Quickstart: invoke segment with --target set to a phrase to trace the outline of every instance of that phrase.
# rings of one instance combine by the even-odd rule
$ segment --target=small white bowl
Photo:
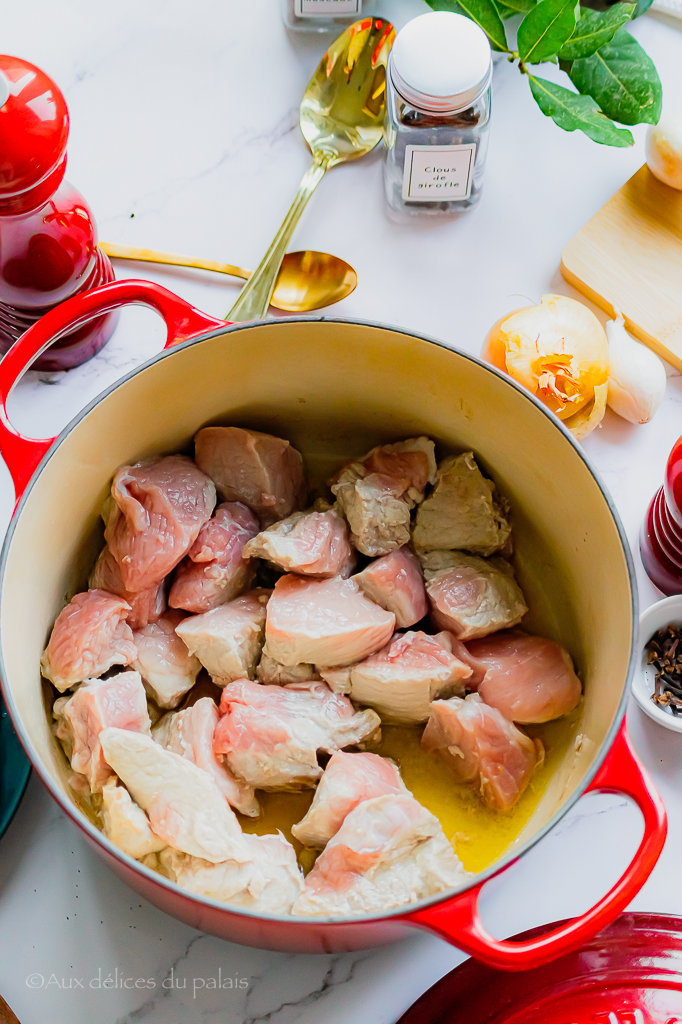
[[[659,724],[673,731],[682,733],[682,714],[675,716],[653,702],[652,695],[654,691],[655,669],[647,664],[647,652],[645,647],[655,632],[669,624],[682,628],[682,593],[661,600],[653,604],[641,614],[639,625],[639,658],[632,684],[632,692],[640,708],[651,718]]]

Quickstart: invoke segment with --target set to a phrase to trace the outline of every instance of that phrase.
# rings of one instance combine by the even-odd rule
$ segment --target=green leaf
[[[576,23],[576,0],[541,0],[525,17],[518,28],[517,39],[517,46],[521,62],[525,64],[536,64],[556,55],[559,50],[572,34]]]
[[[506,20],[526,13],[534,7],[537,0],[507,0],[494,0],[497,9],[502,19]]]
[[[509,15],[503,14],[503,17],[507,16],[511,16],[511,14],[526,14],[536,6],[537,0],[497,0],[499,6],[503,6],[511,11]]]
[[[632,146],[634,140],[629,130],[617,128],[599,109],[594,101],[589,97],[580,95],[544,79],[528,75],[531,91],[535,100],[544,114],[552,118],[558,126],[567,131],[581,130],[591,139],[600,144],[618,147]]]
[[[501,2],[501,0],[494,0],[496,8],[500,16],[503,21],[508,20],[513,17],[518,16],[518,12],[514,9]]]
[[[631,125],[643,122],[656,124],[660,118],[662,98],[661,84],[654,64],[636,40],[624,28],[617,31],[612,40],[591,56],[574,62],[569,73],[571,80],[581,94],[591,96],[608,117],[622,124]]]
[[[643,14],[652,6],[653,0],[637,0],[636,4],[636,8],[632,18],[636,18]]]
[[[518,11],[514,10],[506,4],[502,3],[501,0],[493,0],[500,16],[504,22],[508,22],[510,17],[516,17]]]
[[[428,5],[434,10],[441,11],[445,10],[464,15],[472,20],[486,33],[494,49],[503,52],[510,52],[503,23],[493,0],[427,0]]]
[[[560,60],[572,61],[590,56],[612,39],[618,29],[622,27],[631,17],[635,9],[635,4],[618,2],[606,11],[602,12],[581,8],[579,19],[573,34],[560,50],[558,55]]]

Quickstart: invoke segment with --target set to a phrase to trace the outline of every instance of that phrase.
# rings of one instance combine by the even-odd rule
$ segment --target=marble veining
[[[3,9],[3,47],[45,67],[63,86],[72,115],[68,176],[82,191],[96,212],[101,238],[255,266],[291,200],[310,157],[296,129],[299,97],[321,53],[320,39],[289,37],[280,22],[278,0],[146,0],[121,0],[105,8],[79,0],[24,0]],[[422,933],[382,948],[342,955],[298,956],[251,949],[200,934],[149,906],[112,875],[34,779],[0,850],[0,990],[24,1024],[68,1024],[89,1020],[111,1024],[392,1024],[428,986],[465,958],[454,947]],[[296,232],[293,247],[329,250],[350,261],[359,270],[359,288],[329,314],[399,324],[475,353],[496,318],[546,291],[574,294],[557,273],[562,246],[643,161],[643,125],[635,129],[636,146],[627,152],[596,146],[577,133],[562,133],[534,108],[521,77],[502,61],[495,72],[491,144],[482,203],[473,213],[446,224],[397,225],[390,220],[383,204],[380,155],[333,170],[321,184]],[[620,796],[591,796],[580,801],[540,843],[484,891],[480,908],[486,926],[500,936],[588,909],[613,883],[636,848],[641,831],[640,815]],[[10,417],[29,436],[54,436],[102,390],[163,348],[163,323],[147,309],[125,309],[114,339],[94,360],[66,374],[28,371],[10,398]],[[665,403],[652,423],[638,429],[610,414],[584,445],[615,500],[633,549],[643,607],[656,598],[637,556],[637,535],[648,501],[660,482],[668,450],[680,434],[681,377],[671,370]],[[682,913],[682,895],[668,884],[682,838],[679,740],[630,707],[630,736],[665,798],[670,814],[670,840],[657,867],[633,905],[636,909]],[[237,295],[238,283],[222,276],[117,263],[117,278],[146,276],[214,316],[223,316]],[[656,16],[639,20],[633,30],[658,65],[667,95],[682,92],[679,31]],[[381,0],[381,11],[399,26],[426,8],[422,0]],[[14,499],[9,474],[0,463],[0,531],[8,524]]]

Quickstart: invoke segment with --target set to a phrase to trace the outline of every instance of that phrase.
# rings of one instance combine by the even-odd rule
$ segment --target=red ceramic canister
[[[654,585],[666,595],[682,593],[682,436],[673,447],[667,462],[664,483],[650,503],[642,530],[640,541],[640,548],[643,564]]]
[[[47,311],[74,294],[114,280],[114,272],[106,255],[98,248],[96,226],[92,212],[81,194],[64,180],[69,120],[65,99],[53,81],[43,71],[23,59],[0,54],[0,353],[5,353],[18,338]],[[36,369],[61,370],[76,366],[92,357],[109,339],[115,325],[115,314],[107,314],[73,331],[47,350],[34,365]]]

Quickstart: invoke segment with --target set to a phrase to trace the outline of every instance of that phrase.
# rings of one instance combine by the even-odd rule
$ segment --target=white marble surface
[[[184,252],[254,267],[278,224],[308,160],[296,127],[297,102],[320,53],[320,39],[288,37],[280,22],[278,0],[122,0],[106,5],[79,0],[24,0],[2,6],[3,48],[42,65],[63,87],[72,115],[68,176],[92,203],[104,239]],[[464,958],[454,948],[424,935],[370,952],[320,957],[277,954],[240,947],[197,933],[142,902],[106,869],[34,780],[0,848],[0,990],[24,1024],[134,1024],[351,1024],[391,1024],[427,987]],[[484,197],[478,209],[453,223],[396,225],[385,216],[380,154],[332,172],[319,188],[297,232],[294,247],[327,249],[349,260],[359,270],[359,287],[331,313],[403,325],[475,352],[495,318],[547,290],[572,294],[557,273],[562,246],[642,162],[643,128],[635,129],[637,144],[630,152],[598,147],[580,135],[563,133],[536,111],[521,77],[504,64],[496,71],[494,118]],[[586,798],[538,847],[485,891],[484,918],[497,935],[508,935],[538,923],[577,914],[606,891],[637,847],[640,815],[620,797]],[[65,375],[29,373],[14,394],[11,412],[16,425],[33,436],[53,435],[100,390],[162,346],[162,325],[150,312],[126,310],[111,345],[90,363]],[[635,429],[610,414],[585,447],[612,492],[634,548],[647,502],[660,481],[667,453],[681,431],[682,382],[672,374],[664,406],[650,425]],[[632,907],[682,914],[682,893],[672,884],[682,835],[681,738],[658,728],[633,705],[628,715],[632,739],[667,801],[671,834],[661,860]],[[165,272],[117,264],[117,276],[145,276],[164,284],[209,313],[223,315],[234,301],[236,284],[191,272]],[[682,35],[672,22],[646,16],[634,31],[657,62],[668,97],[682,96]],[[399,26],[425,8],[421,0],[380,0],[380,9]],[[7,522],[12,504],[11,484],[3,465],[0,475],[0,528]],[[636,556],[644,605],[656,599]],[[245,987],[213,988],[219,970]]]

